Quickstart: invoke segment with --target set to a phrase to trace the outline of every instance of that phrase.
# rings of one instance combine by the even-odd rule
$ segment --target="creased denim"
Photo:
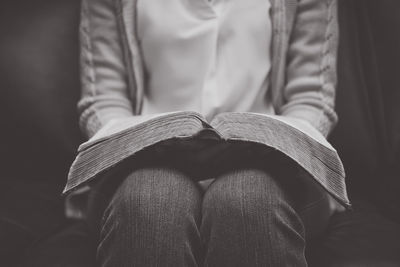
[[[181,164],[182,160],[179,155],[170,154],[169,159],[162,158],[148,162],[144,155],[141,162],[136,162],[134,170],[127,169],[119,174],[120,180],[112,185],[108,182],[96,188],[93,193],[90,222],[98,241],[97,259],[99,266],[299,266],[308,266],[304,254],[307,241],[319,235],[324,229],[331,215],[325,192],[297,176],[296,166],[272,152],[270,165],[261,165],[256,156],[243,160],[239,153],[231,157],[230,162],[221,163],[218,168],[208,168]],[[213,177],[214,181],[204,190],[197,182],[199,173],[205,178]]]

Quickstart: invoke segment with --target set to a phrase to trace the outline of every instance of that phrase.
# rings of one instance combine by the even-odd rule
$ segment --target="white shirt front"
[[[271,66],[270,48],[272,35],[271,31],[270,2],[266,0],[139,0],[137,8],[138,21],[137,30],[147,78],[142,114],[153,114],[172,111],[185,110],[197,111],[209,119],[222,112],[233,111],[242,111],[274,114],[272,106],[267,95],[268,79]]]

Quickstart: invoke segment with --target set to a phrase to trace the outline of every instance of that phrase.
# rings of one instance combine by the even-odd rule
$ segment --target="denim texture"
[[[270,163],[267,167],[253,149],[254,154],[243,159],[243,155],[233,150],[229,162],[220,162],[219,167],[208,168],[204,165],[191,165],[176,152],[156,158],[154,151],[141,156],[141,161],[131,162],[120,168],[119,172],[111,174],[117,179],[106,179],[94,189],[91,198],[89,222],[98,242],[97,253],[97,262],[99,266],[298,266],[307,266],[305,255],[306,241],[321,233],[326,225],[330,215],[323,210],[329,210],[326,193],[307,181],[297,176],[297,166],[276,152],[270,154]],[[213,182],[205,189],[198,185],[201,178],[214,178]],[[137,166],[132,169],[125,166],[132,165]]]

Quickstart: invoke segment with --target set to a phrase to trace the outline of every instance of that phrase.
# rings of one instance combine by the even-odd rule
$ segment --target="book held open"
[[[281,116],[242,112],[231,112],[218,114],[211,122],[207,122],[203,116],[195,112],[180,111],[155,115],[139,116],[111,121],[90,139],[79,147],[77,156],[70,169],[64,194],[88,182],[121,162],[146,148],[168,140],[181,140],[212,139],[220,142],[235,141],[240,141],[260,144],[273,149],[280,151],[293,160],[306,171],[338,201],[345,206],[349,206],[345,184],[345,175],[342,163],[336,151],[315,128],[303,120]]]

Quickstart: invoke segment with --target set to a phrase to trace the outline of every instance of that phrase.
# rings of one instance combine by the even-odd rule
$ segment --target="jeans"
[[[183,164],[165,159],[157,160],[153,157],[145,160],[146,164],[135,164],[136,168],[117,174],[122,178],[117,182],[103,184],[96,189],[91,201],[91,214],[89,221],[98,240],[97,261],[99,266],[271,266],[307,266],[305,255],[306,240],[322,232],[330,216],[327,207],[327,197],[323,191],[296,177],[296,168],[288,161],[270,160],[270,164],[261,163],[255,159],[234,161],[217,171],[207,169],[204,165],[199,168],[188,168]],[[205,190],[200,187],[195,177],[199,172],[214,178],[213,182]],[[320,217],[315,220],[315,213]]]

